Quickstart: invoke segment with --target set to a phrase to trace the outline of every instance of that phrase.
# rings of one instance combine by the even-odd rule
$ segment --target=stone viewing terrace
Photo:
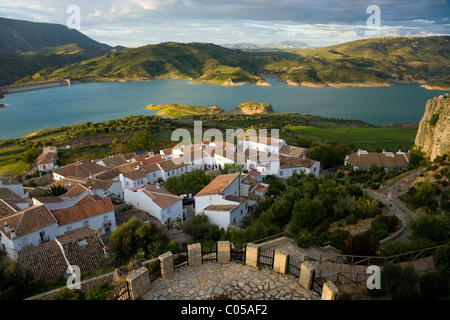
[[[239,246],[235,246],[226,241],[220,241],[215,245],[209,248],[203,247],[200,243],[189,245],[186,252],[174,254],[168,252],[155,259],[144,262],[144,266],[128,275],[126,289],[129,293],[131,299],[140,298],[146,300],[204,300],[209,299],[256,300],[336,300],[339,290],[330,282],[315,276],[316,266],[308,261],[304,262],[295,257],[290,257],[289,252],[282,249],[268,249],[260,245],[251,243]]]
[[[231,262],[228,264],[207,264],[194,268],[184,267],[178,270],[171,279],[165,279],[161,278],[156,281],[150,286],[150,290],[144,294],[142,298],[146,300],[203,300],[210,299],[217,296],[222,296],[234,300],[320,300],[320,296],[315,292],[311,290],[307,290],[300,285],[296,277],[289,275],[282,275],[273,271],[268,268],[259,269],[236,262]]]

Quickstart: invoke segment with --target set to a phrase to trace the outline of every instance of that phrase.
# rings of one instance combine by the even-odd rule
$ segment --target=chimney
[[[15,232],[14,228],[12,228],[10,229],[11,235],[11,239],[15,238]]]
[[[4,226],[5,232],[8,233],[10,232],[9,224],[6,222],[5,221]]]
[[[160,183],[157,183],[156,186],[157,189],[161,189]]]
[[[92,186],[89,186],[88,191],[89,189],[89,194],[92,195],[93,195],[93,191],[91,190],[93,190]]]

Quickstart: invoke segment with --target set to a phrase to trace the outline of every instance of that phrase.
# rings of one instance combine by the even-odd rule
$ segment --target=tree
[[[151,132],[148,130],[143,130],[135,133],[130,139],[127,144],[130,151],[134,152],[143,150],[144,151],[148,151],[152,149],[153,147],[153,143],[151,135]]]
[[[242,171],[243,170],[240,164],[236,163],[229,163],[225,164],[223,168],[220,169],[221,173],[224,174],[237,173]]]
[[[28,164],[32,164],[39,155],[40,154],[38,150],[36,149],[27,149],[29,150],[25,151],[22,157],[22,161]]]
[[[197,169],[189,172],[186,172],[179,176],[173,176],[168,178],[164,184],[164,188],[168,191],[178,195],[185,194],[195,194],[207,185],[212,180],[211,176],[207,174],[201,169]]]
[[[149,259],[164,252],[169,242],[167,235],[163,233],[161,229],[153,222],[145,223],[133,216],[129,221],[116,228],[110,238],[110,248],[116,263],[120,265],[126,264],[128,262],[139,253],[142,253],[143,257]],[[155,253],[152,246],[155,242],[159,243],[158,246],[160,252]]]
[[[354,235],[351,235],[345,239],[342,249],[346,254],[355,255],[374,255],[376,251],[378,244],[378,240],[371,236],[370,230],[360,233]]]
[[[20,300],[26,298],[28,294],[30,294],[33,287],[33,276],[29,270],[25,270],[15,261],[11,261],[7,259],[5,254],[0,250],[0,300]]]
[[[432,215],[424,214],[419,216],[415,219],[410,221],[410,225],[412,232],[411,238],[413,242],[424,242],[430,246],[433,245],[437,245],[446,243],[450,238],[450,218],[445,215]]]
[[[217,237],[219,231],[220,234],[220,230],[217,225],[210,222],[207,216],[203,212],[195,215],[192,219],[185,223],[183,228],[185,232],[192,236],[194,241],[205,241],[212,240]]]
[[[315,226],[321,223],[325,217],[326,213],[326,209],[320,201],[305,198],[295,202],[293,211],[292,212],[293,219],[291,228],[292,232],[296,233],[300,232],[302,228],[306,228],[310,230]]]

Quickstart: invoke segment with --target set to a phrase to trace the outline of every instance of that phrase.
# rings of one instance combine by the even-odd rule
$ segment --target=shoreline
[[[372,88],[381,87],[391,87],[398,83],[421,84],[421,82],[400,80],[400,81],[391,80],[387,83],[362,82],[354,83],[349,83],[347,82],[337,83],[305,82],[299,83],[277,77],[266,76],[291,86],[299,86],[321,88],[331,87],[341,89],[356,87],[363,87]],[[59,86],[67,86],[67,80],[53,80],[55,81],[41,82],[4,87],[0,87],[0,92],[3,92],[4,94],[28,91]],[[71,84],[89,83],[98,82],[140,82],[157,80],[184,79],[177,77],[164,77],[160,78],[143,78],[131,79],[109,78],[89,78],[78,80],[72,80]],[[259,81],[255,83],[246,82],[217,84],[229,87],[235,87],[253,84],[263,87],[268,87],[273,86],[269,83]],[[438,90],[447,91],[450,89],[443,87],[434,87],[423,84],[420,86],[429,90]],[[211,84],[209,83],[200,81],[196,83],[195,79],[188,79],[189,83],[198,84]]]

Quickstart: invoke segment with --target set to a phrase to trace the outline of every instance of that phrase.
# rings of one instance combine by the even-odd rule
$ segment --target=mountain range
[[[240,43],[232,44],[226,44],[222,46],[230,49],[251,50],[291,50],[307,48],[309,47],[305,42],[301,41],[276,41],[266,44],[256,44],[244,42]]]
[[[411,81],[424,83],[430,80],[431,88],[439,85],[445,89],[450,71],[450,36],[370,38],[322,48],[305,48],[303,43],[298,41],[276,42],[254,49],[248,44],[238,44],[242,49],[232,49],[208,43],[182,43],[168,42],[143,46],[138,48],[111,47],[91,39],[75,30],[69,30],[66,26],[19,21],[0,18],[0,43],[2,47],[0,55],[0,85],[23,84],[69,78],[82,81],[101,80],[139,80],[177,78],[189,79],[197,83],[205,83],[225,85],[240,85],[252,83],[263,85],[269,85],[263,78],[269,76],[296,85],[319,86],[389,86],[391,81]]]

